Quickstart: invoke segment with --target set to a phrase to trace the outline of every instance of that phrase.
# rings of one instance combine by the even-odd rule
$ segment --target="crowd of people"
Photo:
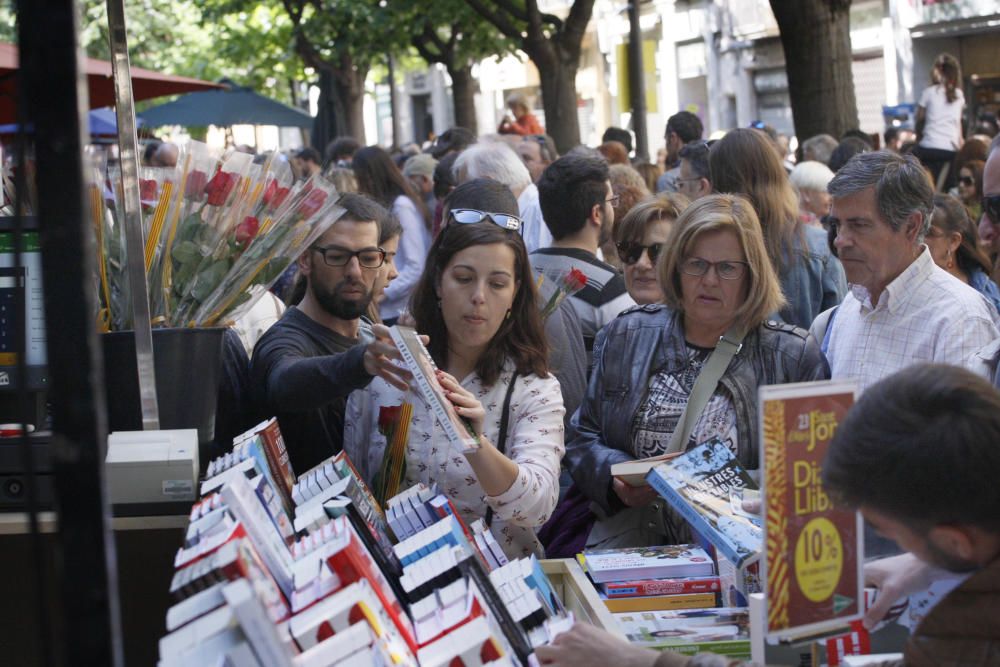
[[[668,119],[661,164],[633,163],[630,132],[609,127],[599,148],[579,146],[560,156],[521,96],[507,100],[512,112],[495,134],[477,137],[462,127],[451,128],[425,148],[391,152],[344,137],[331,143],[322,162],[313,148],[293,156],[302,177],[321,172],[339,185],[344,213],[298,260],[292,274],[274,288],[287,309],[249,342],[229,347],[220,417],[222,442],[258,419],[277,414],[293,467],[299,474],[343,449],[370,482],[378,474],[387,444],[382,420],[403,401],[415,404],[405,449],[405,482],[436,482],[468,520],[485,519],[509,556],[556,554],[566,548],[684,543],[690,529],[647,488],[632,488],[612,478],[610,466],[721,438],[750,472],[759,468],[757,388],[763,385],[851,377],[861,390],[860,402],[837,431],[823,475],[829,492],[865,514],[869,534],[870,578],[882,588],[869,624],[896,599],[934,578],[939,568],[973,574],[953,594],[975,597],[973,606],[1000,603],[1000,496],[987,476],[1000,467],[1000,394],[993,388],[1000,377],[1000,292],[995,281],[1000,239],[1000,152],[994,119],[959,137],[945,156],[937,129],[954,98],[952,63],[941,58],[911,142],[894,130],[876,139],[855,131],[838,140],[825,134],[802,141],[796,161],[779,135],[759,123],[706,141],[699,118],[683,110]],[[480,447],[467,455],[451,450],[428,408],[412,389],[386,326],[406,323],[425,336],[447,398],[471,425]],[[1000,661],[1000,615],[963,625],[971,609],[949,596],[914,634],[906,649],[907,664],[927,664],[948,653]],[[627,646],[592,628],[579,626],[538,655],[550,664],[726,665],[722,657],[661,655]],[[586,276],[585,286],[543,316],[538,287],[575,269]],[[696,380],[719,367],[708,393],[694,391]]]

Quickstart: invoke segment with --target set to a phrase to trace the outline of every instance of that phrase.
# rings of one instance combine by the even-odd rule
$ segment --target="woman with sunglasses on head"
[[[428,349],[439,369],[438,379],[459,416],[468,420],[479,441],[479,450],[466,454],[453,450],[418,392],[403,393],[378,380],[351,396],[347,411],[344,448],[367,481],[372,483],[383,462],[386,440],[377,427],[384,408],[408,402],[414,405],[408,433],[403,488],[420,482],[437,484],[468,524],[480,518],[492,523],[493,532],[509,558],[542,553],[534,531],[551,515],[557,501],[559,468],[564,449],[563,404],[558,381],[548,372],[546,343],[535,291],[535,280],[519,230],[517,201],[506,187],[476,179],[457,187],[448,198],[445,225],[431,247],[426,266],[410,302],[418,333],[429,335]]]
[[[767,318],[782,305],[783,298],[777,276],[769,260],[758,218],[746,198],[730,195],[709,195],[689,205],[674,223],[657,261],[657,272],[667,305],[644,305],[625,312],[601,331],[594,346],[594,366],[585,400],[571,422],[577,434],[567,445],[566,464],[578,489],[606,514],[588,535],[589,546],[641,546],[685,543],[691,536],[685,525],[666,511],[651,487],[632,487],[610,475],[614,464],[687,449],[716,436],[723,440],[747,469],[758,469],[757,394],[758,386],[829,378],[829,368],[815,341],[803,330]]]
[[[955,197],[940,194],[934,196],[934,206],[930,228],[925,237],[925,242],[936,264],[963,282],[970,285],[986,297],[1000,314],[1000,288],[989,278],[991,267],[989,258],[980,246],[977,228],[966,207]]]
[[[614,243],[623,266],[623,273],[628,293],[639,305],[663,302],[664,296],[656,275],[656,262],[673,224],[690,202],[685,195],[677,193],[664,193],[638,203],[616,225],[613,232]]]

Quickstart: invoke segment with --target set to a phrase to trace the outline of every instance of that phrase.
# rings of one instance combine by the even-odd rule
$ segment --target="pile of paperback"
[[[380,507],[346,456],[340,454],[295,479],[276,423],[273,419],[236,438],[232,452],[210,463],[199,500],[192,509],[186,538],[175,559],[176,572],[169,588],[177,603],[167,611],[167,635],[159,641],[160,667],[219,665],[238,667],[314,667],[339,665],[534,665],[534,647],[549,642],[573,623],[535,557],[508,561],[490,531],[479,522],[466,526],[446,497],[434,488],[421,485],[405,490]]]

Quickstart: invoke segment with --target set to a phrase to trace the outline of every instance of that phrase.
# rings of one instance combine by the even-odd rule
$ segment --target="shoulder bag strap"
[[[496,447],[501,454],[505,454],[506,443],[509,418],[509,410],[513,392],[518,376],[517,370],[512,376],[507,388],[503,404],[500,424]],[[493,515],[493,508],[488,506],[484,521],[487,528],[491,526]]]
[[[710,399],[733,357],[741,350],[745,333],[734,326],[723,335],[699,374],[665,453],[683,452],[696,422]]]

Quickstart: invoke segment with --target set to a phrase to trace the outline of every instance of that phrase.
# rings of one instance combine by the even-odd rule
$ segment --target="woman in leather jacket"
[[[701,414],[696,418],[687,449],[715,436],[728,443],[741,463],[750,471],[759,468],[759,446],[757,430],[757,388],[762,385],[827,379],[830,369],[815,340],[803,329],[768,319],[784,302],[778,280],[768,256],[757,216],[747,199],[732,195],[710,195],[690,205],[675,223],[656,266],[667,305],[639,305],[616,318],[597,335],[594,351],[594,367],[584,402],[572,419],[575,435],[567,444],[565,462],[579,490],[609,517],[625,508],[648,506],[657,497],[650,487],[631,487],[611,477],[612,464],[663,454],[700,371],[723,334],[732,339],[745,332],[739,352],[732,359]]]

